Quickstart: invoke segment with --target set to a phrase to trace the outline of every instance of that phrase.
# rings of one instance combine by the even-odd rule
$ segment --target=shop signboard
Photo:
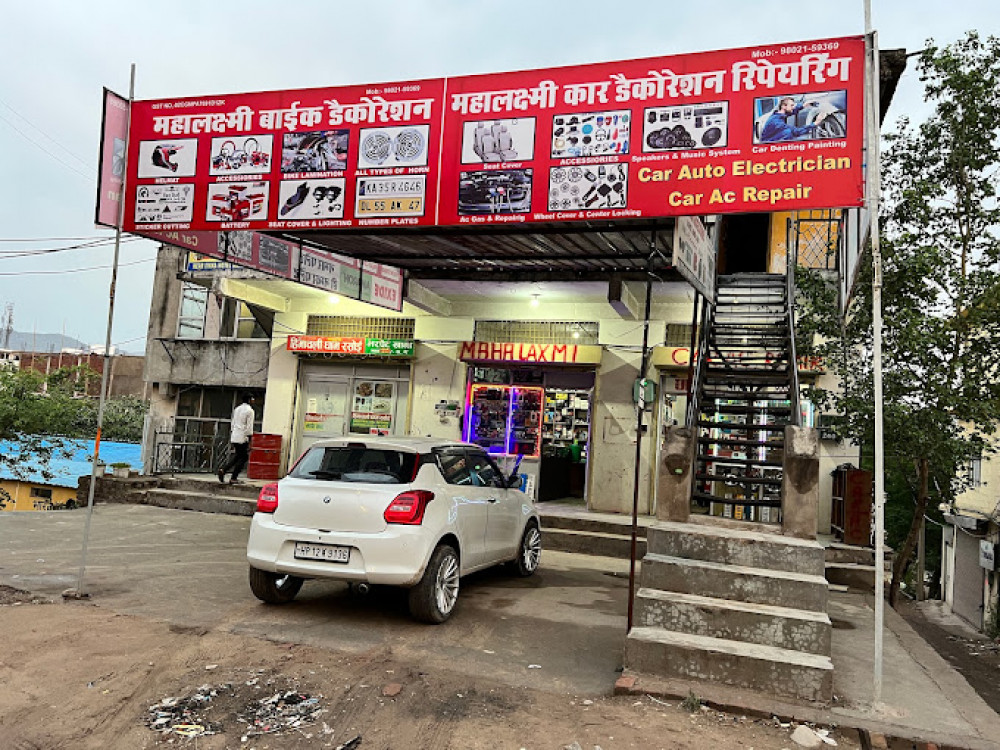
[[[395,405],[394,393],[396,385],[392,382],[363,380],[355,382],[352,409],[349,429],[351,433],[377,435],[389,435],[392,427],[392,417]]]
[[[214,231],[144,231],[143,236],[196,252],[200,259],[192,266],[189,261],[187,270],[192,273],[221,272],[231,276],[238,275],[237,268],[245,268],[270,276],[293,280],[311,287],[401,312],[403,299],[403,276],[400,269],[387,265],[365,262],[251,231],[218,232]]]
[[[864,39],[859,36],[537,70],[377,84],[140,101],[132,103],[125,215],[126,231],[340,231],[570,222],[862,206]]]
[[[126,147],[128,134],[129,100],[105,88],[103,99],[103,114],[99,158],[98,181],[98,191],[95,215],[95,224],[117,228],[121,226],[120,218],[123,184],[126,172]]]
[[[979,541],[979,566],[989,571],[996,571],[996,557],[997,545],[988,539],[983,539]]]
[[[600,364],[602,351],[601,346],[561,344],[543,344],[508,342],[488,342],[466,341],[459,344],[459,357],[460,361],[553,364]]]
[[[653,366],[661,368],[688,368],[690,361],[688,347],[654,347],[652,361]],[[814,355],[802,355],[797,358],[798,372],[808,374],[821,374],[826,371],[822,358]],[[767,353],[766,357],[777,361],[783,356],[779,353]],[[751,356],[748,352],[741,356]],[[708,361],[714,361],[711,356]]]
[[[381,339],[358,337],[328,337],[295,334],[287,336],[286,349],[293,352],[325,354],[342,354],[399,357],[412,357],[414,352],[414,340]]]
[[[715,248],[700,217],[688,216],[677,217],[674,232],[673,264],[681,274],[705,298],[714,305],[716,268]]]

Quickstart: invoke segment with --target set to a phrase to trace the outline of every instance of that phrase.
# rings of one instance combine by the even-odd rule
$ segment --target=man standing
[[[760,142],[770,142],[789,141],[814,132],[818,124],[825,118],[825,113],[820,112],[813,123],[800,127],[788,124],[787,118],[798,114],[803,108],[803,103],[798,103],[791,97],[784,97],[780,101],[778,106],[767,119],[761,132]],[[814,101],[807,105],[815,108],[819,104]]]
[[[240,471],[247,465],[250,441],[252,435],[255,415],[252,405],[254,398],[251,393],[243,393],[242,402],[234,409],[231,420],[231,435],[230,439],[232,454],[227,463],[218,470],[217,475],[220,482],[225,483],[225,474],[230,471],[232,472],[229,484],[237,484]]]

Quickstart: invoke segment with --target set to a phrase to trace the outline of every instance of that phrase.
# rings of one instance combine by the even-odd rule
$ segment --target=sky
[[[0,297],[0,310],[13,303],[16,331],[54,333],[101,345],[105,342],[114,233],[93,223],[103,86],[127,95],[130,64],[135,63],[137,100],[405,80],[570,65],[861,34],[864,30],[863,0],[816,3],[732,0],[693,2],[577,0],[571,3],[516,0],[387,0],[357,3],[303,0],[287,3],[176,0],[169,4],[95,0],[85,2],[35,0],[7,5],[0,31]],[[873,21],[883,48],[923,49],[928,37],[946,45],[972,29],[1000,36],[1000,4],[993,0],[872,0]],[[123,235],[111,342],[128,353],[144,350],[157,244]],[[918,120],[927,113],[913,66],[904,75],[889,113],[889,122],[904,113]]]

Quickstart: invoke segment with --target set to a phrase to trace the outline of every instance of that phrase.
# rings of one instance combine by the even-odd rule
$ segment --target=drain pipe
[[[633,622],[633,616],[638,526],[638,508],[640,489],[640,473],[643,426],[645,406],[644,402],[636,404],[637,417],[636,432],[636,450],[635,455],[630,558],[629,587],[627,617],[627,632],[631,630]],[[649,351],[648,342],[651,307],[652,285],[652,261],[657,252],[656,245],[657,231],[653,228],[650,239],[650,250],[646,267],[646,294],[643,327],[643,338],[641,364],[639,374],[640,379],[645,378],[649,360]]]

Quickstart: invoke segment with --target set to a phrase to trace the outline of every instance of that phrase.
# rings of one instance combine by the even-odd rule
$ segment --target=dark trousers
[[[249,449],[249,442],[243,443],[231,443],[232,454],[229,459],[219,471],[223,474],[232,471],[232,475],[231,480],[236,480],[239,474],[247,464]]]

